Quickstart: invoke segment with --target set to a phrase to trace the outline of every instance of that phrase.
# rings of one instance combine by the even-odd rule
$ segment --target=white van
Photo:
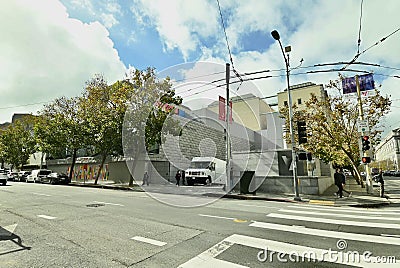
[[[39,169],[35,170],[32,170],[31,174],[27,176],[26,182],[42,182],[42,179],[46,178],[52,171],[47,169]]]
[[[194,157],[191,162],[190,166],[185,172],[185,177],[187,184],[191,186],[195,184],[225,184],[226,176],[226,161],[222,160],[212,157]]]

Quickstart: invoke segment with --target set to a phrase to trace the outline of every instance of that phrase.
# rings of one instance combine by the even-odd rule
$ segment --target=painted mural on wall
[[[100,167],[99,165],[93,165],[83,164],[85,165],[75,166],[75,167],[73,171],[73,175],[72,176],[73,180],[80,180],[85,181],[90,180],[94,180],[97,174]],[[109,169],[108,164],[104,164],[102,169],[100,173],[99,180],[103,180],[104,181],[108,180],[109,176]],[[70,170],[71,167],[68,167],[67,174],[69,174]]]

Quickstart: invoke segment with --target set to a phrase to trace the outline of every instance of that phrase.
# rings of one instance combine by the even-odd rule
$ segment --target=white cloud
[[[26,106],[10,109],[4,109],[4,107],[16,106],[52,100],[57,97],[64,96],[77,96],[82,92],[85,82],[97,73],[102,73],[111,82],[124,77],[125,67],[121,61],[106,28],[98,22],[86,24],[78,20],[69,18],[64,6],[57,1],[51,0],[42,1],[16,0],[14,1],[3,1],[0,5],[0,32],[3,40],[0,44],[0,92],[2,96],[0,103],[2,110],[0,121],[10,121],[12,113],[37,111],[42,105]]]
[[[163,43],[167,51],[177,49],[182,52],[184,58],[187,59],[190,53],[194,51],[198,48],[200,42],[199,38],[207,38],[215,34],[219,24],[216,8],[206,1],[198,0],[187,1],[183,0],[168,1],[158,0],[151,1],[139,0],[134,2],[131,8],[134,15],[143,14],[147,16],[149,22],[153,24],[157,30]],[[138,21],[144,22],[143,15],[137,16]]]

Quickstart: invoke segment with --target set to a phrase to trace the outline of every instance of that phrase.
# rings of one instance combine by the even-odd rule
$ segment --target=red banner
[[[226,110],[225,105],[225,99],[223,97],[219,96],[219,119],[223,121],[225,120],[225,114]]]
[[[220,120],[225,121],[226,108],[225,103],[225,98],[224,98],[221,96],[219,96],[219,118]],[[231,124],[233,120],[232,117],[232,101],[229,102],[230,110],[230,117],[229,119]]]

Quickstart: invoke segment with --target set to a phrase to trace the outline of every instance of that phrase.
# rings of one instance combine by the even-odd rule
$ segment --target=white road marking
[[[396,245],[400,245],[400,239],[396,237],[386,237],[371,235],[367,235],[355,233],[341,232],[325,230],[309,228],[302,226],[292,226],[277,224],[262,222],[253,222],[248,226],[268,229],[288,232],[323,237],[337,238],[341,239],[344,237],[348,240],[353,240],[367,242],[385,244]]]
[[[110,203],[98,201],[92,201],[95,203],[103,204],[117,206],[122,206],[122,207],[125,205],[114,203]]]
[[[234,205],[236,205],[250,207],[265,208],[272,209],[276,209],[279,207],[274,206],[258,205],[242,204],[238,204],[240,203]]]
[[[215,258],[234,244],[225,240],[223,240],[209,249],[205,251],[193,258],[178,267],[179,268],[192,268],[203,267],[207,267],[236,268],[249,268],[246,266],[244,266],[233,263],[226,261],[217,259]]]
[[[292,220],[296,220],[312,222],[343,225],[356,226],[368,227],[381,228],[398,229],[400,228],[400,224],[387,224],[385,223],[367,222],[349,221],[343,220],[327,219],[321,218],[305,217],[293,215],[288,215],[276,213],[271,213],[267,215],[269,217],[285,219]]]
[[[158,246],[160,246],[160,247],[165,245],[168,244],[164,242],[151,239],[139,236],[136,236],[131,238],[133,240],[134,240],[147,243]]]
[[[356,215],[348,214],[330,213],[316,212],[310,211],[290,210],[282,209],[278,212],[293,213],[311,215],[328,216],[332,216],[342,218],[362,219],[371,220],[378,220],[395,221],[399,221],[400,223],[400,218],[386,217],[382,217],[374,216],[376,217],[368,216]]]
[[[394,212],[379,211],[363,210],[358,209],[340,208],[329,208],[318,206],[319,207],[313,206],[312,207],[306,206],[288,206],[289,208],[302,209],[311,210],[330,211],[346,212],[351,213],[365,214],[382,215],[393,215],[398,216],[398,212],[400,211]]]
[[[45,215],[37,215],[38,217],[51,220],[56,219],[56,217]]]
[[[223,219],[231,220],[235,220],[237,218],[233,218],[218,216],[210,215],[202,214],[198,214],[199,216],[204,217],[214,218]]]
[[[51,195],[40,193],[33,193],[31,194],[42,196],[51,197]]]

